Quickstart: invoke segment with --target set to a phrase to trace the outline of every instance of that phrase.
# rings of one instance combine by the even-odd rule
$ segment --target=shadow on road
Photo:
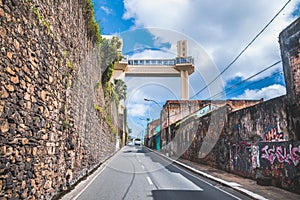
[[[199,199],[206,199],[203,192],[202,191],[188,190],[153,190],[152,192],[152,196],[154,200],[178,200]]]

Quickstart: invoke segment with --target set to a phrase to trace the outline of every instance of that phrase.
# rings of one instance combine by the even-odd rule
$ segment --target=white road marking
[[[147,179],[150,185],[153,185],[153,183],[151,179],[149,178],[151,177],[147,177]]]
[[[216,178],[199,170],[193,168],[185,164],[173,159],[166,156],[160,153],[158,153],[154,151],[151,152],[153,152],[158,156],[160,156],[166,160],[173,161],[171,162],[177,163],[177,164],[186,168],[189,169],[197,174],[199,174],[209,179],[211,179],[217,182],[219,181],[224,184],[224,182],[226,182],[226,181]],[[231,196],[236,199],[241,200],[240,198],[220,188],[215,186],[210,183],[199,177],[194,175],[186,170],[184,170],[181,168],[180,168],[174,164],[171,166],[173,166],[181,170],[203,182]],[[265,200],[267,199],[263,197],[257,194],[256,193],[256,198],[260,200]],[[233,187],[237,189],[237,190],[240,189],[245,190],[245,189],[238,187]],[[229,185],[227,184],[225,184],[225,185]]]
[[[79,196],[92,184],[95,180],[107,167],[120,153],[122,151],[120,151],[118,152],[107,160],[96,170],[95,175],[88,183],[76,196],[71,199],[75,200],[78,199]],[[91,176],[89,177],[87,178],[89,179],[91,177],[93,177]],[[83,184],[83,182],[82,182],[78,184]],[[88,181],[87,179],[86,181]],[[76,190],[76,187],[75,188]]]

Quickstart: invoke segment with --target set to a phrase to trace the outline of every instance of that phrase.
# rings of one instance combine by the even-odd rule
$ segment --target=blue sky
[[[207,99],[211,97],[237,99],[257,99],[264,98],[265,100],[285,94],[285,86],[281,63],[230,90],[226,89],[246,79],[281,59],[278,38],[279,33],[287,26],[296,19],[300,9],[299,0],[292,0],[264,32],[226,72],[213,84],[198,95],[194,95],[218,75],[241,51],[254,37],[275,15],[285,4],[288,0],[228,0],[224,6],[223,0],[142,0],[116,0],[112,1],[104,0],[94,0],[95,18],[100,23],[101,33],[105,35],[115,34],[123,39],[123,53],[132,57],[174,58],[176,54],[176,41],[180,39],[188,39],[189,54],[195,58],[195,73],[190,76],[190,96],[194,99]],[[142,132],[147,121],[138,118],[159,118],[159,107],[150,102],[144,102],[144,97],[154,99],[162,105],[168,99],[180,99],[179,79],[153,78],[126,78],[126,83],[128,87],[128,97],[125,103],[128,109],[129,123],[136,132]],[[224,90],[227,92],[226,97],[214,96]]]
[[[125,20],[122,18],[124,13],[124,7],[123,0],[94,0],[94,5],[95,17],[98,23],[100,23],[101,30],[102,34],[108,35],[122,32],[127,31],[130,27],[134,25],[133,20],[134,19]]]

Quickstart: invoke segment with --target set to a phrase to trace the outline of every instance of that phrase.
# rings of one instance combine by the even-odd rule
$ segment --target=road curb
[[[178,165],[183,167],[184,168],[200,175],[204,177],[214,181],[218,183],[227,187],[229,187],[238,192],[253,199],[260,200],[267,200],[267,198],[248,190],[244,188],[239,184],[234,182],[229,182],[219,178],[217,178],[211,175],[199,170],[192,167],[186,164],[182,163],[167,156],[163,154],[148,148],[149,147],[145,147],[152,152],[156,153],[156,154],[165,158]]]
[[[83,179],[76,183],[76,185],[66,193],[57,198],[57,200],[76,200],[83,191],[88,187],[105,168],[108,164],[108,163],[112,161],[115,156],[119,153],[122,148],[120,148],[120,149],[116,151],[102,161],[101,163],[93,172],[88,175]]]

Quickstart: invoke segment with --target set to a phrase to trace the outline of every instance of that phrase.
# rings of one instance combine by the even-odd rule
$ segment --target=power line
[[[193,96],[190,98],[192,99],[198,95],[214,82],[226,71],[236,62],[239,58],[254,42],[266,29],[275,19],[282,11],[291,1],[292,0],[288,0],[285,4],[277,13],[267,24],[248,44],[234,59],[225,69],[211,81],[205,86],[201,89]]]
[[[284,71],[279,71],[275,73],[268,77],[264,79],[262,79],[258,81],[251,83],[242,87],[235,91],[232,91],[232,90],[225,94],[231,94],[231,95],[243,89],[247,88],[252,85],[254,85],[266,80],[267,79],[274,77],[276,77],[284,73],[282,72]],[[212,96],[215,98],[216,96],[217,95]]]
[[[216,99],[216,97],[217,97],[225,92],[226,92],[226,95],[229,90],[229,92],[231,91],[239,85],[246,82],[262,73],[271,68],[277,65],[283,61],[280,60],[267,67],[260,71],[241,81],[228,88],[223,91],[216,94],[206,99],[205,100],[205,101],[210,100]],[[248,87],[252,85],[254,85],[262,81],[264,81],[268,78],[269,78],[281,75],[284,72],[280,71],[275,73],[271,76],[260,80],[246,85],[242,87],[235,91],[234,92],[234,93],[240,91],[240,90]],[[178,114],[173,114],[168,117],[171,117],[176,115]],[[189,109],[185,109],[186,112]]]
[[[265,79],[269,79],[275,77],[276,77],[283,74],[283,71],[279,71],[273,74],[271,75],[273,76],[270,76],[264,79],[262,79],[256,82],[254,82],[244,86],[245,87],[243,87],[239,89],[244,89],[249,87],[250,86],[255,85],[261,82],[267,80]],[[237,92],[239,92],[237,91],[239,90],[235,91],[232,93],[230,94],[233,94]]]
[[[249,80],[255,77],[269,69],[273,67],[282,62],[281,60],[279,61],[278,61],[267,67],[260,71],[245,79],[226,89],[225,90],[225,91],[220,92],[208,98],[207,100],[213,98],[222,94],[225,92],[229,91],[235,88],[239,85],[244,83]],[[264,80],[263,78],[262,80]]]

